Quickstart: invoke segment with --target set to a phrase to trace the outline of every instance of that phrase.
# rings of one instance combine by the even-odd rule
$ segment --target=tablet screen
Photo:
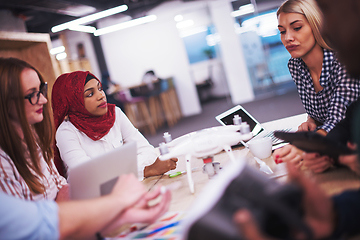
[[[248,116],[249,115],[242,110],[244,109],[239,109],[229,115],[226,116],[220,119],[225,125],[233,125],[233,119],[235,115],[239,115],[241,117],[242,121],[243,122],[247,122],[250,126],[250,131],[254,131],[253,130],[257,124],[252,118]]]

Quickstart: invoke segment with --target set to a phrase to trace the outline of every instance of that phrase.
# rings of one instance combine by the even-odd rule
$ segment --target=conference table
[[[204,165],[202,159],[197,159],[193,157],[192,162],[192,175],[195,185],[195,192],[192,194],[189,189],[186,173],[176,177],[170,178],[166,173],[165,175],[146,178],[143,182],[149,190],[157,186],[167,186],[174,185],[174,182],[179,182],[180,187],[172,191],[172,198],[169,211],[187,211],[195,200],[201,193],[204,186],[211,183],[212,179],[209,179],[208,175],[203,173],[202,169]],[[335,169],[331,169],[323,173],[316,174],[306,169],[302,169],[308,177],[312,177],[326,193],[330,196],[341,193],[346,190],[356,189],[360,188],[360,178],[355,174],[346,168],[337,168]],[[297,115],[268,122],[261,124],[267,131],[278,130],[289,128],[296,128],[307,119],[307,113]],[[248,148],[242,147],[233,149],[234,157],[240,161],[246,161],[249,166],[259,169],[259,164],[257,164]],[[262,160],[274,171],[275,175],[279,172],[280,176],[274,178],[283,182],[287,181],[287,175],[282,175],[283,169],[285,164],[276,164],[271,156],[268,158]],[[225,166],[230,161],[228,155],[224,150],[214,156],[214,162],[219,162],[221,166]],[[176,171],[182,171],[186,170],[184,157],[179,157]]]
[[[160,186],[164,186],[170,189],[177,185],[176,189],[171,190],[172,196],[171,203],[168,212],[159,220],[149,227],[157,231],[163,229],[164,224],[163,219],[169,220],[169,216],[185,216],[195,202],[197,198],[201,197],[202,192],[207,185],[212,186],[212,181],[216,181],[216,178],[209,179],[208,175],[203,172],[203,160],[198,158],[192,157],[192,175],[195,187],[195,192],[191,193],[188,185],[187,172],[178,176],[170,178],[167,172],[160,176],[155,176],[144,179],[143,183],[149,191],[154,188]],[[346,168],[336,168],[328,170],[323,173],[315,174],[308,170],[303,168],[303,172],[310,178],[313,178],[316,183],[320,186],[329,197],[347,190],[354,190],[360,188],[360,177],[355,174]],[[301,114],[268,122],[261,124],[267,131],[287,129],[291,128],[294,129],[307,119],[307,114]],[[247,165],[259,170],[259,164],[256,162],[248,148],[242,146],[233,148],[233,153],[236,161],[246,161]],[[285,169],[286,163],[276,164],[271,156],[263,160],[273,171],[275,176],[272,178],[277,181],[286,182],[288,179]],[[148,239],[147,236],[151,239],[183,239],[181,227],[179,230],[181,234],[174,237],[170,234],[170,238],[163,237],[157,238],[152,238],[152,235],[147,231],[148,227],[143,231],[128,233],[121,237],[114,238],[117,239]],[[230,163],[229,155],[224,150],[214,155],[214,162],[219,162],[223,167]],[[182,171],[186,170],[185,161],[184,156],[179,156],[176,171]],[[170,227],[175,222],[170,222]]]

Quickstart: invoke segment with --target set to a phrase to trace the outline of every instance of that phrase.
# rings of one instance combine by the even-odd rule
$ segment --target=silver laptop
[[[240,105],[237,105],[232,108],[220,114],[215,117],[218,122],[223,125],[232,125],[233,123],[233,119],[235,115],[239,115],[241,118],[243,122],[247,122],[250,126],[250,129],[253,134],[254,137],[252,139],[260,138],[265,137],[270,137],[272,140],[273,147],[272,148],[273,150],[281,147],[287,144],[283,140],[279,139],[274,136],[273,131],[269,131],[265,130],[257,120],[248,112]],[[296,130],[289,128],[287,129],[282,129],[279,131],[283,131],[287,132]],[[247,147],[247,146],[246,142],[242,141],[241,140],[241,144]]]
[[[71,199],[85,199],[97,197],[108,194],[110,193],[119,176],[123,174],[134,173],[136,177],[138,177],[137,152],[136,142],[129,142],[115,149],[76,166],[67,170],[69,175],[68,180],[70,188],[70,195]]]

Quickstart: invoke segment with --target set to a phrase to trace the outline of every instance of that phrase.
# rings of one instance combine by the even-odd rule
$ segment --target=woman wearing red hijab
[[[52,102],[56,131],[56,145],[61,157],[55,157],[55,163],[59,170],[64,173],[62,166],[64,161],[66,167],[72,167],[122,145],[126,142],[133,141],[137,143],[138,152],[137,152],[139,171],[138,176],[142,178],[152,176],[159,175],[176,168],[176,163],[177,159],[173,159],[165,161],[160,161],[154,148],[132,124],[121,109],[112,104],[108,104],[100,80],[88,71],[75,71],[75,72],[63,74],[57,78],[52,90]]]

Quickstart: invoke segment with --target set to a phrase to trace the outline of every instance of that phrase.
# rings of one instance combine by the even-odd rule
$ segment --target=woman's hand
[[[166,172],[170,170],[174,170],[176,168],[178,159],[176,158],[172,158],[168,160],[163,161],[158,158],[157,158],[155,162],[151,165],[145,167],[144,172],[144,177],[148,177],[153,176],[164,174]]]
[[[359,158],[358,154],[353,154],[351,155],[340,155],[339,158],[339,163],[348,167],[354,172],[358,175],[360,175],[360,167]],[[356,150],[357,148],[356,144],[351,144],[353,143],[348,142],[348,147],[353,150]]]
[[[313,121],[309,121],[309,120],[305,122],[304,122],[299,126],[297,131],[313,131],[315,130],[317,126],[315,122]]]
[[[116,183],[113,188],[111,195],[115,197],[122,203],[124,208],[134,205],[137,202],[145,195],[147,194],[147,191],[145,187],[142,182],[139,181],[134,174],[123,174],[125,175],[121,175]]]
[[[319,173],[323,172],[334,165],[334,160],[328,156],[320,156],[320,154],[318,153],[303,153],[303,165],[315,173]]]
[[[165,213],[168,209],[170,205],[171,199],[171,191],[166,191],[165,193],[161,193],[159,186],[156,190],[149,192],[139,199],[134,205],[129,207],[114,219],[112,223],[107,226],[106,228],[101,231],[101,236],[106,236],[111,235],[115,231],[125,224],[142,223],[146,223],[150,224],[154,222]],[[149,206],[148,202],[157,198],[161,198],[160,202],[153,206]]]
[[[302,155],[303,151],[290,144],[288,144],[281,148],[277,149],[273,152],[273,156],[275,163],[291,162],[298,168],[300,168],[302,165]]]

